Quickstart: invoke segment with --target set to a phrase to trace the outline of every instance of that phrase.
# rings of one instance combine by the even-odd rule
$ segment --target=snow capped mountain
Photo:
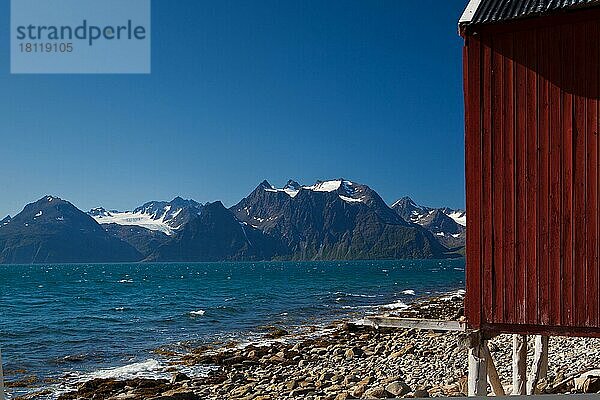
[[[293,180],[289,180],[283,188],[275,188],[266,181],[261,184],[266,192],[281,192],[286,194],[293,198],[297,196],[299,192],[303,190],[315,192],[332,192],[337,193],[340,199],[350,203],[355,203],[366,202],[367,200],[365,193],[368,188],[364,185],[357,184],[357,183],[340,178],[340,179],[324,181],[318,181],[314,184],[309,186],[303,186]]]
[[[406,196],[397,201],[391,205],[391,208],[395,210],[406,220],[410,222],[417,223],[418,218],[423,215],[429,212],[430,208],[417,205],[410,197]]]
[[[447,249],[438,242],[431,233],[421,226],[408,223],[389,207],[374,190],[365,185],[340,178],[332,180],[318,181],[311,185],[301,185],[291,180],[282,188],[276,188],[265,180],[249,195],[231,208],[237,219],[250,226],[260,230],[271,237],[281,239],[287,250],[280,257],[299,260],[314,259],[422,258],[444,257]]]
[[[265,180],[237,204],[228,209],[220,202],[202,204],[178,197],[170,201],[150,201],[131,211],[119,211],[98,207],[84,213],[68,202],[53,196],[46,196],[28,205],[14,217],[8,216],[0,220],[0,263],[65,262],[190,261],[255,260],[320,260],[442,258],[460,256],[466,235],[466,214],[464,210],[428,207],[416,204],[409,196],[402,198],[389,207],[376,191],[363,184],[341,178],[319,181],[307,186],[290,179],[281,189]]]
[[[439,241],[449,247],[459,247],[464,246],[466,235],[466,212],[463,210],[456,210],[448,208],[433,208],[416,204],[410,197],[404,197],[392,204],[391,208],[397,212],[401,217],[407,221],[423,226],[435,235]]]
[[[179,197],[174,198],[171,202],[157,201],[148,202],[132,211],[108,211],[101,207],[94,208],[87,213],[100,224],[115,224],[123,226],[138,226],[153,231],[159,231],[171,236],[185,224],[202,212],[203,206],[193,200],[186,200]]]
[[[422,225],[424,219],[433,214],[434,211],[438,210],[453,220],[458,224],[466,228],[466,211],[458,209],[452,209],[447,207],[439,208],[433,208],[416,204],[411,198],[406,196],[392,204],[391,208],[398,212],[404,219],[410,222],[417,223]]]

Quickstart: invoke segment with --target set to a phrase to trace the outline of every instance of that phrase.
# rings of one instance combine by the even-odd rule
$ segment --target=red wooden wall
[[[600,336],[600,230],[599,116],[600,66],[600,13],[593,9],[556,17],[540,18],[508,24],[469,28],[464,34],[464,80],[466,119],[467,237],[467,285],[466,316],[471,327],[495,332],[534,333],[557,335]]]

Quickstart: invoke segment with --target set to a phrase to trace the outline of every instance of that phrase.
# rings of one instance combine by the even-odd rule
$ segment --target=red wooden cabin
[[[464,71],[467,202],[468,215],[466,315],[469,327],[486,332],[600,337],[600,169],[600,0],[471,0],[460,22],[460,31],[464,39]]]

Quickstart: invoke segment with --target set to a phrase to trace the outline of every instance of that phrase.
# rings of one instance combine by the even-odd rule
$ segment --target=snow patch
[[[138,226],[155,231],[160,231],[170,236],[173,234],[174,229],[170,227],[164,219],[166,215],[162,218],[157,220],[153,219],[152,215],[143,213],[135,213],[127,211],[129,212],[114,212],[107,215],[98,215],[92,217],[100,224],[109,224],[113,223],[118,225],[122,225],[126,226],[131,225]]]
[[[348,194],[353,194],[355,185],[353,182],[340,179],[336,180],[324,181],[319,181],[315,184],[310,186],[293,186],[289,184],[282,188],[278,188],[272,187],[268,188],[264,188],[265,191],[270,192],[281,192],[285,193],[291,197],[295,197],[301,190],[309,190],[319,192],[333,192],[339,190],[343,186],[345,190]],[[347,197],[349,199],[351,198]]]
[[[334,180],[332,181],[328,181],[320,182],[314,185],[312,188],[313,191],[330,192],[338,190],[341,186],[343,181],[341,180]]]
[[[340,199],[341,199],[346,202],[352,203],[363,202],[363,200],[359,198],[359,199],[349,197],[341,195],[339,195]]]
[[[457,223],[463,226],[466,226],[466,212],[458,210],[451,213],[446,213],[446,215],[452,219]]]
[[[293,198],[294,197],[298,194],[299,190],[297,190],[290,188],[278,189],[280,188],[265,188],[264,190],[268,192],[281,192],[285,193],[291,197]]]

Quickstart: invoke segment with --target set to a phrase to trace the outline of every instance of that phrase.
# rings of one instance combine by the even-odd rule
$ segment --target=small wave
[[[413,296],[415,295],[415,291],[411,289],[407,289],[409,290],[405,290],[401,292],[401,293],[405,295],[409,295]]]
[[[374,295],[358,294],[340,292],[336,292],[333,294],[338,295],[340,295],[350,297],[373,298],[375,298],[378,296]]]
[[[133,283],[133,280],[131,279],[121,279],[123,280],[119,280],[118,283]]]
[[[46,388],[51,392],[48,398],[53,399],[58,398],[60,395],[74,390],[83,383],[95,379],[105,379],[126,380],[139,378],[152,379],[171,379],[172,371],[173,366],[162,364],[157,360],[153,359],[149,359],[145,361],[134,363],[119,367],[103,369],[88,373],[69,372],[64,377],[65,381],[58,384],[51,385]],[[206,377],[210,371],[215,369],[215,366],[197,365],[199,366],[176,366],[177,371],[182,372],[187,375],[194,378]]]
[[[164,370],[166,369],[155,359],[148,359],[148,360],[119,367],[99,370],[82,376],[81,382],[94,379],[118,379],[122,380],[140,378],[161,379],[168,379],[172,375]]]
[[[192,311],[188,314],[195,316],[201,316],[205,315],[205,310],[195,310],[197,311]]]
[[[400,301],[397,301],[397,302],[379,306],[381,308],[392,310],[405,309],[410,307],[406,304]]]

